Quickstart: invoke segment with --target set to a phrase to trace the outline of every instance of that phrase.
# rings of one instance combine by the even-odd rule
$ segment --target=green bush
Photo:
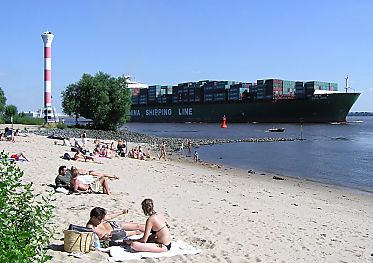
[[[43,125],[44,123],[44,119],[40,118],[32,118],[24,116],[16,116],[14,119],[14,123],[20,124],[31,125]]]
[[[50,223],[53,213],[54,206],[51,204],[53,193],[49,191],[46,196],[33,193],[32,183],[26,183],[22,181],[23,171],[8,160],[6,154],[0,153],[0,170],[0,262],[46,262],[52,258],[46,254],[46,249],[53,234],[53,229]]]
[[[33,125],[43,125],[44,123],[44,119],[40,118],[33,118],[22,115],[22,113],[14,116],[13,121],[14,124],[18,124]],[[2,123],[11,124],[11,120],[10,117],[4,116],[0,119],[0,123]]]

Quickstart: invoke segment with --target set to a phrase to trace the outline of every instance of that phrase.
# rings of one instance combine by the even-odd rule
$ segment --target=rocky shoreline
[[[43,136],[52,136],[55,138],[80,138],[81,135],[85,130],[88,138],[97,138],[101,140],[112,140],[116,141],[121,139],[122,140],[139,143],[146,143],[153,147],[156,147],[164,141],[172,151],[178,151],[183,142],[185,147],[188,140],[188,138],[169,138],[153,136],[127,130],[108,131],[98,130],[93,130],[72,128],[62,129],[53,128],[49,129],[42,129],[31,131],[35,134]],[[253,138],[231,139],[190,139],[193,147],[198,147],[202,145],[208,145],[228,143],[247,142],[255,143],[264,142],[274,142],[295,141],[295,138],[277,138],[264,137],[260,138]]]

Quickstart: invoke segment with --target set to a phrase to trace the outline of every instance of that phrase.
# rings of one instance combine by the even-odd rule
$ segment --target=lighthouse
[[[44,119],[45,123],[52,122],[57,122],[56,112],[52,109],[52,96],[51,89],[52,87],[51,82],[52,84],[51,77],[51,47],[54,36],[52,32],[48,31],[47,31],[41,34],[44,44],[44,110],[43,108],[44,115]]]

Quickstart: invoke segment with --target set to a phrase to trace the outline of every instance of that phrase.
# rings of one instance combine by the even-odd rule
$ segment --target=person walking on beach
[[[190,139],[189,139],[187,144],[188,150],[188,154],[190,157],[191,153],[192,143]]]
[[[136,251],[147,252],[155,252],[157,253],[170,251],[171,247],[171,239],[170,228],[166,221],[165,217],[161,214],[154,211],[154,204],[152,199],[144,199],[141,204],[143,212],[148,217],[146,221],[145,229],[143,237],[139,239],[135,240],[131,240],[125,241],[132,249]]]
[[[81,134],[82,142],[83,149],[84,148],[86,148],[86,138],[87,136],[86,131],[82,131],[84,132]]]
[[[161,145],[160,146],[160,151],[159,160],[161,160],[162,156],[166,162],[166,145],[164,141],[163,141]]]
[[[198,162],[199,158],[198,157],[198,153],[196,150],[194,153],[194,161],[197,162]]]

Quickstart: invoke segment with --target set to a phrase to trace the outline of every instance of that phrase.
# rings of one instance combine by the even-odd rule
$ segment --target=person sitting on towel
[[[139,234],[145,230],[144,225],[133,223],[121,221],[110,221],[117,217],[128,213],[128,209],[124,209],[121,211],[114,213],[108,214],[104,208],[96,207],[91,210],[90,214],[90,218],[85,227],[92,228],[101,240],[107,239],[111,237],[112,231],[117,230],[122,230],[126,231],[126,235],[129,236],[136,234]]]
[[[152,199],[144,199],[141,204],[142,205],[142,209],[145,215],[148,216],[145,227],[145,231],[143,237],[137,240],[131,240],[125,241],[133,250],[141,252],[155,252],[159,253],[161,252],[165,252],[171,249],[171,238],[170,229],[163,215],[154,211],[154,205]]]

